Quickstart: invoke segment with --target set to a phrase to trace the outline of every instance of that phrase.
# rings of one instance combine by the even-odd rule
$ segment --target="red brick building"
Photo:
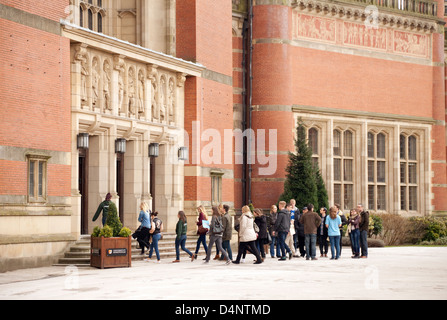
[[[372,212],[390,212],[408,215],[446,214],[447,210],[446,133],[446,97],[444,49],[444,2],[401,0],[374,1],[370,7],[365,1],[279,0],[150,0],[88,0],[16,1],[0,0],[0,271],[49,264],[73,241],[100,223],[90,221],[97,206],[109,191],[120,210],[120,218],[127,227],[136,228],[140,203],[144,201],[159,212],[168,232],[174,229],[178,210],[185,210],[192,226],[196,218],[196,207],[227,203],[236,211],[249,202],[266,211],[282,194],[289,151],[293,151],[297,119],[301,118],[306,126],[314,160],[319,165],[328,190],[330,204],[340,203],[345,210],[361,203]],[[184,146],[189,150],[188,160],[183,157]]]

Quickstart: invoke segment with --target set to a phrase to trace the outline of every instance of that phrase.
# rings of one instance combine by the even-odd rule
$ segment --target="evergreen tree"
[[[321,173],[317,165],[314,169],[315,171],[317,188],[318,208],[325,207],[329,210],[328,196],[324,181],[321,175]]]
[[[298,119],[297,138],[295,141],[296,153],[289,152],[289,162],[286,171],[287,173],[284,185],[284,191],[279,199],[288,202],[291,198],[295,198],[297,207],[301,209],[304,206],[310,203],[316,207],[319,205],[318,198],[316,177],[312,162],[312,152],[306,140],[306,130],[301,119]]]

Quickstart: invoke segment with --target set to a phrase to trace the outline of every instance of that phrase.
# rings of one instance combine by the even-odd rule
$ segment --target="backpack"
[[[213,233],[217,233],[218,234],[223,232],[224,230],[224,229],[221,218],[216,218],[214,221],[213,229]]]

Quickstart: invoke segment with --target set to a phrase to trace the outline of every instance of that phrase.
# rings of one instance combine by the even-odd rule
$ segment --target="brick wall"
[[[188,60],[197,62],[205,66],[209,72],[221,79],[232,77],[232,33],[231,29],[232,19],[232,6],[230,1],[222,0],[211,1],[201,0],[176,1],[177,31],[176,53],[178,57]],[[199,166],[233,171],[233,164],[223,165],[224,129],[233,129],[233,87],[224,81],[206,78],[188,78],[185,84],[185,128],[190,137],[190,162],[189,166]],[[201,152],[212,140],[200,142],[200,150],[195,151],[192,147],[192,121],[200,121],[200,129],[202,133],[208,129],[215,129],[220,133],[222,154],[220,156],[220,164],[213,163],[209,164],[202,162],[200,158]],[[211,201],[211,178],[206,176],[193,177],[185,176],[185,201]],[[233,179],[222,179],[222,194],[224,202],[233,202],[234,194],[232,184]],[[191,163],[196,158],[198,163]]]
[[[0,162],[0,195],[27,195],[27,164],[25,156],[25,152],[44,153],[50,151],[71,152],[70,65],[70,44],[69,40],[60,36],[0,18],[0,117],[1,121],[0,132],[0,145],[19,148],[23,148],[23,161],[11,161],[7,159],[8,155],[2,155]],[[65,16],[64,8],[68,5],[68,1],[54,1],[50,2],[34,1],[0,1],[0,3],[9,6],[49,19],[58,21]],[[48,196],[54,196],[69,197],[71,193],[70,181],[71,177],[71,165],[51,164],[47,166],[47,184]]]

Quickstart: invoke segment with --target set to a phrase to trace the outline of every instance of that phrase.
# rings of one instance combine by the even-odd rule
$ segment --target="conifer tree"
[[[295,142],[296,153],[289,152],[289,162],[286,171],[287,173],[284,185],[284,191],[280,198],[280,200],[288,201],[293,198],[296,200],[296,205],[300,209],[310,203],[317,207],[319,204],[318,199],[316,175],[312,163],[312,153],[311,149],[308,145],[306,137],[306,130],[300,117],[298,120],[297,135]]]
[[[322,207],[327,207],[325,208],[329,209],[328,196],[324,181],[321,175],[321,173],[318,167],[319,166],[314,166],[315,173],[316,177],[317,191],[318,205],[318,209]]]

